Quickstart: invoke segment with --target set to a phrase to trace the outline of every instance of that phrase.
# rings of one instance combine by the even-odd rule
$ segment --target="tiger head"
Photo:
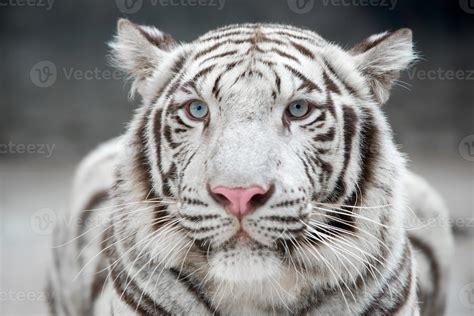
[[[396,226],[396,219],[383,209],[370,210],[370,205],[397,204],[398,179],[404,168],[404,160],[394,145],[390,130],[380,108],[388,99],[390,89],[400,74],[414,59],[411,30],[406,29],[374,35],[349,50],[328,42],[314,32],[290,26],[270,24],[246,24],[229,26],[209,32],[190,43],[176,43],[171,36],[152,27],[140,26],[123,19],[118,22],[118,34],[111,44],[114,63],[132,78],[132,94],[138,91],[143,101],[126,134],[128,151],[123,156],[118,171],[117,194],[125,203],[140,200],[156,201],[156,206],[135,214],[135,225],[128,226],[142,236],[156,232],[161,236],[146,246],[150,254],[173,266],[196,266],[206,271],[211,279],[241,282],[282,277],[288,269],[323,269],[325,262],[338,264],[333,253],[339,243],[352,238],[354,243],[367,250],[376,247],[375,239],[353,237],[365,230],[376,232],[380,223]],[[354,259],[354,267],[363,264]]]

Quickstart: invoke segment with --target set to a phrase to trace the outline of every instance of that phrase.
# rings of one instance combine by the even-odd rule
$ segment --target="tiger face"
[[[200,257],[211,278],[235,282],[280,278],[289,265],[308,269],[331,259],[332,253],[320,247],[321,258],[305,254],[304,248],[315,244],[325,235],[334,242],[357,233],[357,220],[346,206],[367,204],[371,195],[370,187],[378,181],[375,170],[385,155],[390,155],[394,169],[386,168],[386,175],[396,175],[396,167],[403,164],[379,108],[387,100],[389,89],[401,70],[413,59],[410,30],[374,35],[348,52],[329,43],[313,32],[283,25],[249,24],[230,26],[207,33],[191,43],[178,45],[170,36],[152,28],[135,25],[126,20],[120,20],[118,35],[112,46],[116,63],[134,78],[132,91],[138,91],[143,99],[143,106],[133,123],[129,133],[130,146],[137,149],[132,166],[144,169],[139,181],[148,183],[127,188],[142,198],[152,196],[163,201],[169,201],[140,219],[136,231],[159,230],[168,222],[173,222],[172,236],[165,235],[156,241],[161,247],[150,247],[159,256],[170,258],[169,252],[178,264],[191,253]]]

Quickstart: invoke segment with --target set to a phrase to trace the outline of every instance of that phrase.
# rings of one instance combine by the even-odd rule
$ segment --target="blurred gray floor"
[[[0,315],[47,315],[47,311],[44,292],[45,270],[49,259],[50,245],[50,228],[47,224],[50,219],[49,215],[63,213],[67,208],[69,198],[70,184],[75,162],[59,164],[48,160],[16,162],[12,161],[0,161],[0,268],[1,272],[0,287]],[[412,157],[412,168],[427,178],[442,193],[451,209],[453,216],[462,219],[469,233],[457,238],[455,257],[453,261],[451,283],[449,289],[448,316],[474,315],[474,237],[472,233],[473,228],[474,192],[474,164],[457,159],[449,160],[431,160],[425,155],[421,161],[421,157]]]

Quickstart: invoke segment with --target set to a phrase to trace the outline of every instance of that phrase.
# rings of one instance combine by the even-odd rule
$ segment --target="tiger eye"
[[[186,106],[186,111],[189,117],[195,120],[204,120],[208,115],[209,111],[208,107],[205,103],[201,101],[195,100],[196,101],[192,101]]]
[[[300,119],[305,117],[310,111],[311,107],[308,101],[304,100],[297,100],[290,103],[287,108],[286,111],[287,116],[291,119]]]

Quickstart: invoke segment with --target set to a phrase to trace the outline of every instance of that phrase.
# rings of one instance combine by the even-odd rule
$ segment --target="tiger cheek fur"
[[[100,149],[83,163],[78,174],[94,173],[93,169],[108,170],[107,183],[96,186],[110,193],[108,223],[100,243],[95,242],[100,254],[80,260],[100,271],[108,270],[107,278],[98,279],[93,272],[83,283],[89,290],[99,284],[103,290],[64,298],[70,305],[90,306],[88,312],[122,314],[273,314],[370,315],[389,314],[414,315],[418,313],[415,266],[408,234],[403,228],[407,209],[403,180],[410,175],[405,169],[405,160],[393,143],[391,130],[381,110],[398,75],[414,58],[410,30],[373,35],[347,52],[313,32],[289,26],[269,24],[248,24],[225,27],[208,33],[188,44],[177,44],[170,36],[151,27],[140,26],[121,19],[117,36],[111,44],[115,64],[133,78],[132,93],[139,92],[143,101],[125,135]],[[59,315],[66,308],[55,301],[53,307]],[[80,214],[85,206],[78,202],[74,209]],[[53,283],[56,292],[67,285]]]

